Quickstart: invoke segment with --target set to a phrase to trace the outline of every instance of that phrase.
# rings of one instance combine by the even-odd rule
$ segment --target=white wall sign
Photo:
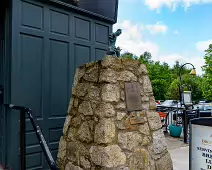
[[[192,133],[191,146],[191,157],[190,170],[212,170],[212,127],[192,124],[191,129]]]

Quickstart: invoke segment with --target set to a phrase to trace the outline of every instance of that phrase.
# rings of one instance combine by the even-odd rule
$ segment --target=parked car
[[[176,100],[165,100],[161,105],[161,106],[174,107],[178,105],[181,106],[179,105],[180,103]]]
[[[199,116],[202,117],[212,117],[212,103],[203,103],[205,104],[201,103],[203,104],[194,105],[192,110],[187,111],[188,118],[188,122],[189,124],[189,120],[194,118],[198,116],[196,111],[199,107]],[[173,120],[176,120],[178,124],[181,124],[183,119],[182,120],[182,115],[183,113],[181,113],[179,111],[177,115],[175,113],[173,116]],[[177,118],[175,117],[177,116]]]

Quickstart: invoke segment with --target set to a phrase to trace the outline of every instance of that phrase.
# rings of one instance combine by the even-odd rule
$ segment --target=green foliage
[[[203,93],[203,96],[208,100],[212,100],[212,44],[210,44],[208,49],[204,51],[206,52],[204,57],[205,61],[205,65],[203,66],[203,70],[205,73],[200,83],[199,84],[200,87]]]
[[[125,58],[136,59],[140,62],[145,64],[147,66],[148,72],[149,77],[152,83],[153,91],[154,95],[156,99],[161,100],[172,99],[179,100],[179,83],[180,85],[179,73],[181,65],[177,60],[174,65],[174,66],[170,68],[170,66],[166,63],[161,63],[157,61],[156,62],[152,60],[152,56],[150,52],[145,52],[142,54],[137,58],[131,53],[128,52],[121,55],[121,58]],[[192,99],[195,100],[201,100],[202,98],[202,88],[204,88],[204,86],[200,86],[200,82],[202,82],[202,78],[198,76],[193,76],[189,75],[191,69],[187,68],[188,67],[183,67],[182,72],[182,80],[184,81],[181,83],[186,85],[184,89],[189,91],[191,87],[192,93]]]
[[[133,54],[131,53],[127,52],[123,54],[119,57],[122,58],[134,59],[133,56]]]

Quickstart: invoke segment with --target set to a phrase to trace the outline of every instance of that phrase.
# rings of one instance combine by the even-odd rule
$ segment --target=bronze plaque
[[[131,83],[125,83],[125,95],[127,107],[128,112],[129,111],[137,111],[142,110],[141,101],[141,97],[139,87],[139,83],[137,82],[133,82]]]

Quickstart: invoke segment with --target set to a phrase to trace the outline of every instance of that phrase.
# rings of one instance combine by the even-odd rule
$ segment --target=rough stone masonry
[[[128,59],[122,59],[111,56],[105,56],[104,60],[85,64],[76,70],[74,85],[72,91],[72,96],[63,130],[63,135],[60,140],[58,156],[58,162],[61,170],[173,170],[172,160],[168,151],[166,141],[163,133],[161,129],[161,122],[158,113],[155,111],[156,107],[155,100],[153,95],[151,83],[149,79],[147,70],[145,65],[140,63],[136,60]],[[139,92],[141,96],[141,100],[142,110],[128,113],[126,110],[125,87],[125,82],[139,82]],[[135,123],[136,117],[139,117],[139,124]]]

